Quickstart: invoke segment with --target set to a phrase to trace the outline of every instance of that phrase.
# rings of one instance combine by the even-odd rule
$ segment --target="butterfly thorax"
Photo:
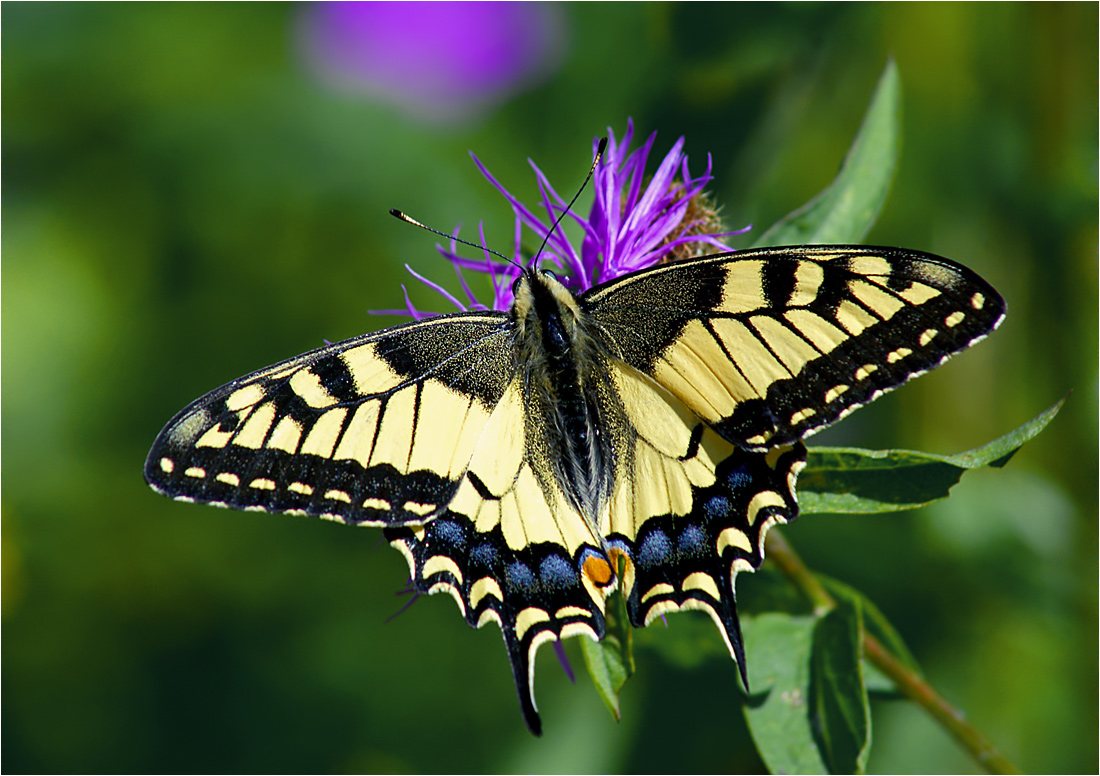
[[[607,401],[601,401],[601,395],[606,395],[598,378],[598,356],[604,348],[589,327],[585,312],[577,298],[551,273],[527,270],[516,285],[516,300],[512,308],[520,372],[524,382],[524,394],[528,407],[527,418],[545,418],[546,422],[527,425],[526,435],[539,454],[533,465],[540,477],[547,478],[563,492],[575,508],[595,525],[601,506],[609,499],[615,467],[614,447],[605,429],[614,428],[614,418],[608,418]]]

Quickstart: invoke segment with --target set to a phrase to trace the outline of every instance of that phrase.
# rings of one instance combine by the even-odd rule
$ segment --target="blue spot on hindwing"
[[[432,534],[433,538],[452,547],[460,548],[465,546],[466,542],[466,533],[462,525],[452,520],[438,518],[429,524],[429,528]]]
[[[668,536],[663,531],[655,529],[647,534],[642,541],[637,553],[637,562],[641,567],[650,568],[663,563],[670,556],[672,549],[672,544]]]
[[[552,589],[565,589],[576,585],[578,581],[578,574],[572,563],[562,556],[554,554],[549,556],[542,560],[539,567],[540,576],[545,586]]]
[[[476,568],[481,568],[494,572],[498,569],[499,563],[499,554],[495,547],[491,544],[486,542],[478,545],[471,551],[470,556],[471,565]]]
[[[751,486],[752,482],[752,476],[747,466],[743,463],[739,463],[732,467],[725,477],[726,482],[731,491],[735,492]]]
[[[677,545],[678,552],[683,555],[694,555],[704,549],[706,541],[706,535],[704,530],[700,526],[693,524],[685,526],[678,540]]]
[[[727,517],[732,509],[732,502],[726,496],[714,496],[707,500],[703,505],[703,513],[708,521],[713,521],[722,520]]]
[[[506,582],[509,587],[514,588],[521,594],[530,594],[536,589],[537,581],[532,571],[525,563],[517,561],[508,565],[505,570]]]

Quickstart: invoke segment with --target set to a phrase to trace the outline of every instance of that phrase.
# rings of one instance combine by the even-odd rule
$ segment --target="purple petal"
[[[463,303],[440,285],[426,278],[418,273],[410,267],[407,263],[405,267],[408,272],[421,282],[438,293],[454,305],[461,311],[466,311],[467,309]]]
[[[559,638],[552,642],[555,652],[564,671],[568,677],[571,683],[575,683],[575,676],[562,643]]]

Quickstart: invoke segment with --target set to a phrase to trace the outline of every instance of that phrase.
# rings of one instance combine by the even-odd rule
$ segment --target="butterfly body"
[[[577,295],[551,274],[528,268],[518,279],[509,312],[465,312],[411,323],[322,348],[241,378],[202,397],[176,416],[156,439],[146,464],[145,478],[158,491],[175,498],[237,508],[315,515],[351,524],[378,526],[409,563],[413,588],[452,595],[470,626],[498,623],[504,636],[526,722],[538,732],[533,690],[535,653],[543,642],[579,635],[603,638],[605,598],[621,588],[632,624],[642,627],[664,612],[695,608],[708,612],[745,677],[734,590],[736,573],[760,567],[767,529],[796,517],[795,480],[806,456],[801,439],[983,338],[1003,318],[1004,302],[979,276],[946,259],[902,249],[841,246],[800,246],[723,254],[667,264],[626,275]]]
[[[616,446],[612,438],[622,429],[621,410],[615,406],[599,361],[607,356],[608,346],[592,328],[578,300],[553,274],[529,269],[516,281],[512,316],[517,365],[521,375],[527,425],[524,436],[541,451],[531,458],[548,464],[553,471],[539,473],[544,488],[551,482],[559,483],[570,506],[581,514],[594,531],[598,529],[600,511],[605,508],[614,478]]]

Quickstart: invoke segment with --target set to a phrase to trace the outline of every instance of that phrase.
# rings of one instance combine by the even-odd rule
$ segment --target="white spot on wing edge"
[[[586,636],[594,641],[599,641],[599,638],[591,626],[584,622],[577,621],[577,622],[568,623],[562,626],[560,634],[561,639],[582,635]],[[586,610],[581,610],[585,612],[586,616],[591,616]]]
[[[433,504],[426,504],[410,501],[406,501],[403,505],[403,510],[422,516],[427,516],[437,509],[437,505]]]
[[[855,378],[858,382],[864,380],[879,368],[877,364],[869,363],[859,368],[855,374]]]
[[[830,403],[842,395],[849,390],[849,385],[841,384],[830,389],[826,394],[824,400],[826,404]]]
[[[754,524],[758,514],[763,509],[769,507],[785,507],[786,503],[782,496],[777,492],[770,490],[766,490],[758,493],[751,499],[747,509],[746,517],[750,526]]]
[[[743,550],[752,554],[753,549],[747,535],[742,531],[735,527],[730,527],[723,530],[718,537],[716,544],[716,550],[720,556],[726,548],[732,546]]]
[[[720,600],[720,594],[716,583],[713,577],[705,572],[698,571],[690,574],[685,578],[682,584],[683,591],[692,590],[699,590],[706,593],[716,600]]]
[[[489,622],[494,622],[503,629],[503,625],[498,612],[491,608],[487,608],[480,616],[476,626],[479,629]]]
[[[807,407],[793,414],[789,422],[790,426],[795,426],[816,414],[817,410],[812,407]]]
[[[452,583],[444,581],[441,581],[431,586],[427,591],[430,596],[441,592],[449,594],[455,601],[463,616],[465,617],[466,609],[465,604],[460,593]]]

